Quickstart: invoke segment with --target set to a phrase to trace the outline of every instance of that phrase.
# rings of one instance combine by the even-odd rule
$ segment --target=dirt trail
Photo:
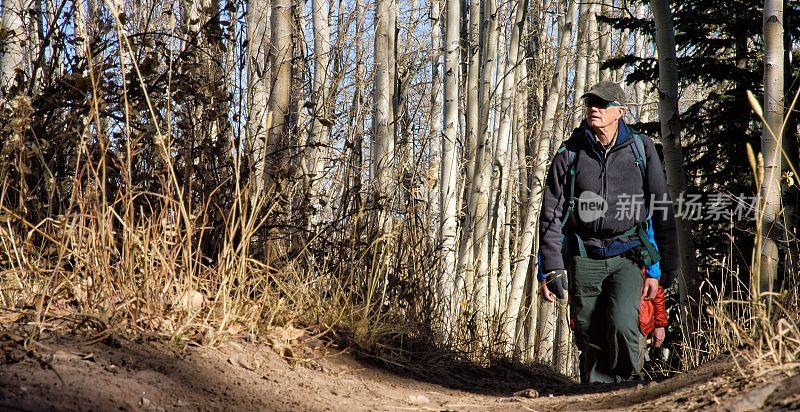
[[[137,343],[113,337],[94,343],[74,339],[42,342],[26,350],[23,342],[8,334],[0,342],[5,357],[0,368],[0,410],[24,411],[45,410],[276,410],[341,411],[380,410],[393,411],[416,410],[597,410],[601,409],[660,410],[712,409],[734,411],[800,408],[800,364],[761,372],[761,376],[742,377],[728,360],[718,360],[693,371],[662,382],[625,387],[584,386],[567,383],[544,371],[540,374],[508,373],[506,380],[495,372],[467,371],[448,380],[446,376],[433,377],[439,384],[417,380],[362,363],[346,353],[313,340],[293,349],[283,348],[281,356],[264,343],[241,341],[228,343],[219,348],[191,348],[180,350],[164,343]],[[522,389],[535,389],[536,398],[513,395]],[[298,364],[290,359],[303,359]]]

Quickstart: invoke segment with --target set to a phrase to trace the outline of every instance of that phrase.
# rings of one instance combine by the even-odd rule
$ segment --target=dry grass
[[[409,320],[422,311],[414,302],[427,299],[417,292],[422,284],[419,278],[386,266],[385,255],[398,256],[405,253],[391,237],[403,234],[402,226],[387,236],[391,239],[369,238],[375,225],[366,211],[349,217],[327,231],[334,232],[326,241],[340,244],[323,257],[313,247],[318,238],[304,239],[288,229],[264,228],[274,224],[275,208],[282,196],[260,196],[254,205],[251,183],[235,187],[221,222],[211,223],[221,192],[210,194],[200,206],[185,199],[175,179],[165,178],[158,193],[122,188],[109,195],[105,190],[104,162],[95,162],[88,156],[81,159],[70,182],[71,194],[64,213],[37,221],[28,221],[21,212],[40,205],[10,202],[6,194],[20,189],[10,190],[7,179],[0,188],[0,269],[2,273],[0,325],[24,325],[24,331],[34,339],[43,333],[80,329],[93,334],[110,330],[130,336],[144,336],[211,346],[233,335],[263,332],[272,327],[291,324],[312,326],[324,333],[336,329],[348,330],[347,338],[370,351],[388,351],[384,342],[409,333]],[[173,170],[169,157],[163,157],[165,170]],[[211,248],[203,242],[213,239],[220,243]],[[290,234],[301,247],[285,241]],[[362,228],[366,235],[353,234],[353,228]],[[269,249],[274,260],[265,257],[264,250]],[[409,296],[397,297],[400,289]],[[231,178],[243,182],[238,173]]]
[[[398,307],[397,289],[415,295],[418,279],[401,286],[388,274],[402,271],[387,266],[388,256],[402,257],[401,246],[392,238],[420,236],[400,227],[382,238],[374,235],[377,225],[369,211],[360,210],[311,235],[298,227],[308,222],[286,218],[285,206],[306,193],[301,185],[284,185],[282,192],[263,193],[243,161],[240,148],[233,145],[232,173],[209,193],[199,193],[175,171],[188,165],[177,163],[169,125],[160,127],[159,112],[175,110],[168,99],[161,109],[148,93],[147,82],[133,57],[133,72],[121,74],[140,86],[144,110],[138,114],[125,105],[126,138],[112,150],[113,141],[101,133],[106,130],[97,102],[102,100],[96,87],[91,88],[91,107],[76,143],[78,156],[66,177],[48,176],[49,205],[27,187],[31,158],[42,152],[38,138],[25,142],[33,121],[30,98],[19,96],[11,103],[10,139],[2,145],[4,159],[0,173],[0,325],[21,324],[33,339],[47,331],[62,333],[63,327],[103,331],[111,328],[124,334],[149,336],[212,345],[231,335],[263,331],[274,325],[320,325],[324,328],[345,327],[366,347],[375,347],[384,335],[395,334],[404,322],[386,315]],[[119,35],[120,55],[136,56],[117,9],[108,2]],[[131,175],[137,164],[146,163],[157,182],[144,190]],[[133,120],[149,126],[152,136],[131,133]],[[69,197],[57,200],[59,213],[51,213],[52,198],[61,195]],[[417,309],[404,297],[406,306],[399,311],[407,315]],[[405,273],[408,278],[418,256],[411,256]],[[100,75],[90,66],[89,75],[93,83]]]
[[[279,196],[263,196],[254,204],[251,185],[236,185],[220,223],[210,224],[217,194],[213,193],[199,206],[184,199],[174,179],[165,178],[158,193],[121,189],[109,195],[105,190],[104,164],[86,156],[77,164],[65,213],[30,222],[22,214],[36,205],[26,205],[24,199],[9,199],[8,194],[24,192],[6,179],[0,189],[0,268],[2,272],[0,324],[22,324],[33,338],[44,332],[63,333],[65,329],[83,329],[100,334],[109,329],[132,336],[146,336],[211,346],[229,337],[246,333],[260,333],[276,325],[313,325],[322,332],[341,331],[341,336],[363,351],[391,362],[408,356],[406,342],[416,341],[436,328],[436,319],[429,314],[434,279],[426,278],[424,266],[432,260],[422,241],[403,243],[397,239],[418,239],[424,236],[400,224],[382,238],[368,234],[377,232],[373,214],[363,210],[338,222],[294,252],[284,238],[264,229],[272,223]],[[783,363],[797,361],[800,351],[796,292],[751,294],[752,284],[733,267],[723,262],[723,283],[716,285],[704,284],[705,316],[698,320],[697,335],[686,337],[684,367],[693,367],[721,353],[742,350],[755,362]],[[19,101],[17,129],[25,130],[25,101]],[[204,243],[213,230],[219,242],[210,256]],[[271,262],[262,255],[268,242],[280,257]],[[478,348],[463,330],[460,347]],[[330,254],[320,255],[318,237],[324,237]],[[754,262],[750,279],[758,279],[758,264]],[[165,156],[165,169],[174,168]],[[417,250],[403,244],[420,245]]]

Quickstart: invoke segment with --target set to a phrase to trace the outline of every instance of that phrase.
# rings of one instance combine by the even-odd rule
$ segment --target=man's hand
[[[654,299],[657,293],[659,285],[659,279],[647,277],[644,281],[642,289],[642,298],[646,300],[650,300]]]
[[[541,283],[540,286],[540,291],[548,302],[553,302],[553,295],[559,299],[564,299],[567,295],[568,285],[567,272],[563,269],[548,272],[546,276],[546,280],[544,284],[549,293],[547,294],[541,292]]]
[[[548,302],[553,302],[555,301],[555,297],[550,291],[548,288],[547,281],[545,280],[540,280],[539,283],[539,294],[542,295],[543,299]]]
[[[653,346],[657,348],[661,347],[665,339],[665,328],[663,327],[656,327],[653,332]]]

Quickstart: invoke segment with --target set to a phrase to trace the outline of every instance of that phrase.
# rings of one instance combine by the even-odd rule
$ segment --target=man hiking
[[[576,343],[582,351],[581,382],[617,382],[641,378],[644,340],[637,321],[640,299],[653,300],[659,285],[658,274],[642,276],[642,268],[660,261],[662,277],[666,280],[676,276],[680,264],[673,207],[668,195],[664,173],[652,139],[628,127],[621,118],[625,112],[625,94],[620,86],[610,81],[603,81],[593,86],[582,98],[586,106],[585,119],[559,149],[548,172],[540,220],[540,249],[541,263],[539,293],[548,301],[565,297],[568,289],[571,293],[570,308],[574,322]],[[646,235],[651,221],[657,248]]]

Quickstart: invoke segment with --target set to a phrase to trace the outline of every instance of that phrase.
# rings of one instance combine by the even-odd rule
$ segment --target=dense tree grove
[[[725,347],[685,324],[716,325],[701,308],[719,306],[719,300],[740,293],[758,298],[756,291],[730,284],[761,274],[760,290],[796,290],[795,218],[800,117],[793,101],[800,86],[800,3],[787,1],[570,1],[250,0],[243,1],[3,0],[0,33],[0,262],[3,305],[29,305],[44,296],[48,307],[90,313],[122,328],[204,337],[236,327],[251,328],[289,320],[344,328],[370,350],[388,350],[423,341],[449,347],[475,360],[506,358],[550,364],[564,374],[574,374],[577,358],[569,326],[567,305],[543,302],[536,293],[538,225],[545,176],[554,152],[585,116],[581,95],[600,79],[623,83],[629,98],[627,122],[661,142],[672,196],[680,204],[694,196],[712,206],[697,216],[685,213],[679,221],[685,270],[673,293],[683,328],[672,337],[687,366]],[[780,147],[756,114],[762,109],[773,130],[788,115]],[[202,316],[181,309],[192,292],[204,296]],[[798,309],[795,292],[783,295],[786,307]],[[761,105],[754,112],[748,90]]]

